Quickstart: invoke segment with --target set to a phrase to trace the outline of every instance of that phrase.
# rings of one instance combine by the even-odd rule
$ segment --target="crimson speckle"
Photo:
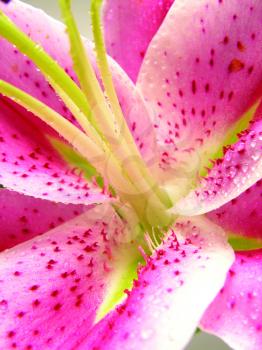
[[[39,285],[34,285],[29,288],[31,291],[36,291],[39,287]]]
[[[55,311],[59,311],[62,307],[62,304],[61,303],[57,303],[53,308]]]

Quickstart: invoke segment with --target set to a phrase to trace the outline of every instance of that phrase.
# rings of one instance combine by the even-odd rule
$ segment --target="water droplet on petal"
[[[3,311],[7,311],[8,307],[8,301],[4,300],[0,301],[0,310]]]
[[[256,313],[251,313],[251,315],[250,316],[252,320],[257,320],[258,317]]]
[[[258,152],[256,153],[251,156],[254,161],[258,161],[260,157],[260,153]]]
[[[142,340],[147,340],[152,336],[153,332],[153,330],[151,329],[142,329],[140,335]]]

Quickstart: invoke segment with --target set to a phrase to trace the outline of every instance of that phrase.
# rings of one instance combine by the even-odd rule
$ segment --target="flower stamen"
[[[121,185],[125,188],[129,188],[130,192],[132,189],[131,184],[121,174],[118,163],[113,161],[107,164],[107,159],[110,155],[101,149],[79,129],[55,111],[40,101],[16,87],[0,79],[0,93],[22,106],[32,113],[51,127],[67,141],[104,176],[106,176],[105,169],[107,169],[113,174],[112,178],[114,179],[113,185],[117,186]]]
[[[167,206],[172,206],[171,201],[166,192],[158,187],[155,180],[150,174],[137,148],[131,133],[129,129],[122,111],[114,85],[112,76],[109,65],[105,44],[101,20],[101,7],[104,0],[91,0],[91,15],[93,36],[95,44],[95,48],[97,56],[97,61],[103,84],[111,106],[117,121],[121,128],[122,133],[124,137],[125,146],[124,152],[126,152],[126,148],[129,147],[134,156],[135,164],[132,169],[133,171],[132,176],[137,177],[142,176],[150,188],[154,188],[155,193],[163,204]],[[134,170],[139,170],[141,174],[134,174]]]
[[[67,95],[92,124],[94,124],[92,117],[92,113],[88,105],[87,101],[83,92],[69,76],[65,72],[61,66],[49,55],[45,52],[43,48],[32,40],[23,32],[0,10],[0,35],[15,46],[24,54],[32,60],[45,76],[48,81],[50,81],[51,85],[55,83],[54,89],[58,92],[62,91],[63,93],[62,99]],[[82,120],[78,120],[81,125]],[[75,116],[77,119],[78,115]]]
[[[74,67],[83,91],[77,85],[55,60],[16,26],[4,13],[0,10],[0,35],[14,45],[24,54],[33,61],[76,118],[84,132],[72,125],[56,112],[24,92],[5,82],[1,82],[1,92],[6,96],[13,99],[44,121],[58,132],[92,164],[108,183],[112,185],[122,202],[130,204],[138,216],[146,231],[150,232],[153,226],[168,227],[174,219],[167,210],[172,204],[166,192],[161,188],[148,169],[134,141],[122,112],[114,86],[106,54],[100,20],[100,7],[102,2],[92,2],[92,12],[94,32],[98,58],[98,62],[102,79],[108,99],[104,95],[90,61],[85,52],[85,48],[71,12],[71,0],[59,0],[66,25],[71,45],[71,51]]]
[[[135,185],[139,184],[139,191],[146,192],[154,190],[161,201],[167,202],[167,196],[159,188],[156,182],[150,174],[138,150],[122,112],[114,86],[108,62],[101,28],[100,13],[101,1],[95,1],[91,2],[91,13],[98,64],[106,94],[110,103],[110,107],[105,97],[99,83],[96,78],[95,72],[89,59],[72,13],[70,0],[60,0],[60,6],[69,37],[71,49],[71,55],[74,63],[74,67],[81,85],[89,103],[92,107],[92,111],[95,119],[104,137],[104,141],[108,144],[115,156],[119,159],[122,166],[127,175]],[[129,161],[125,162],[128,157]]]

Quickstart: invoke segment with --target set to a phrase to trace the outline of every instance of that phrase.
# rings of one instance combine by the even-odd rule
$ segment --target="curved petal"
[[[208,218],[215,222],[226,230],[238,235],[238,234],[250,237],[257,238],[262,238],[262,222],[261,199],[262,193],[261,189],[262,185],[262,181],[260,180],[254,185],[248,189],[238,197],[234,199],[228,203],[217,209],[207,214]]]
[[[228,270],[233,262],[233,252],[226,242],[225,235],[219,227],[202,218],[195,218],[191,221],[187,220],[181,221],[161,247],[156,251],[143,268],[139,272],[139,276],[125,302],[94,327],[83,343],[78,348],[83,349],[131,350],[135,349],[152,350],[162,349],[169,350],[178,350],[183,348],[189,340],[205,310],[223,284]]]
[[[101,189],[92,184],[88,184],[84,178],[68,166],[60,157],[43,134],[28,118],[28,112],[16,105],[0,97],[0,183],[5,187],[27,195],[62,203],[89,204],[105,201],[107,197],[101,193]]]
[[[141,65],[150,42],[160,26],[174,0],[166,0],[162,1],[156,0],[146,0],[142,1],[132,0],[127,1],[115,0],[106,0],[104,7],[104,18],[105,36],[108,52],[123,68],[135,83]]]
[[[122,223],[109,207],[101,205],[41,236],[17,246],[0,254],[0,348],[8,350],[13,348],[22,349],[72,349],[93,323],[98,308],[103,299],[106,287],[110,279],[114,245],[113,236],[123,228]]]
[[[250,252],[242,252],[236,254],[236,260],[228,274],[227,280],[224,287],[208,309],[201,321],[201,328],[206,331],[219,336],[233,348],[240,350],[257,350],[262,348],[262,282],[261,278],[262,274],[262,250]]]
[[[73,69],[68,40],[64,25],[48,16],[44,12],[18,0],[14,0],[6,6],[0,2],[0,8],[27,34],[36,42],[40,44],[65,70],[75,81],[78,81]],[[37,98],[51,107],[71,121],[77,124],[74,117],[61,101],[40,72],[30,60],[19,52],[5,40],[0,38],[0,47],[1,63],[3,68],[0,72],[0,78],[9,82]],[[116,63],[112,61],[111,66],[113,77],[123,110],[125,116],[131,131],[134,135],[138,147],[143,155],[150,150],[154,141],[154,136],[149,116],[142,99],[132,82],[120,67]],[[95,58],[90,41],[85,40],[86,48],[96,70]]]
[[[81,205],[70,205],[51,203],[53,202],[37,199],[14,192],[3,189],[0,192],[0,251],[10,248],[20,243],[28,240],[38,235],[42,234],[84,212],[88,207]]]
[[[189,186],[206,163],[216,152],[218,147],[222,145],[227,132],[262,93],[262,56],[261,45],[262,37],[261,24],[262,2],[258,0],[237,1],[177,0],[170,9],[162,25],[149,46],[148,50],[139,74],[138,85],[150,105],[155,111],[155,126],[158,140],[163,148],[160,166],[172,172],[172,179],[176,177],[183,178]]]
[[[202,180],[199,187],[190,193],[183,199],[176,204],[172,210],[183,215],[197,215],[211,211],[221,206],[240,195],[240,194],[253,185],[262,177],[262,117],[251,124],[249,131],[243,133],[238,142],[232,146],[226,151],[223,159],[218,161],[210,171],[207,177]]]

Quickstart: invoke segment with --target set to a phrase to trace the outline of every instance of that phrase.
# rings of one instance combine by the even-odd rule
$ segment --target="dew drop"
[[[255,319],[256,321],[258,317],[256,313],[251,313],[250,315],[251,319],[255,321]]]
[[[0,310],[2,311],[6,311],[8,308],[8,301],[4,300],[0,301]]]
[[[257,297],[258,295],[259,294],[255,291],[253,291],[252,295],[254,296],[252,297]]]
[[[260,153],[258,152],[256,153],[251,156],[254,161],[258,161],[260,157]]]
[[[247,164],[243,164],[242,166],[242,170],[244,173],[248,173],[246,172],[250,169],[249,168]]]
[[[152,336],[153,332],[153,330],[151,329],[143,329],[142,331],[141,329],[140,335],[142,340],[147,340]]]

